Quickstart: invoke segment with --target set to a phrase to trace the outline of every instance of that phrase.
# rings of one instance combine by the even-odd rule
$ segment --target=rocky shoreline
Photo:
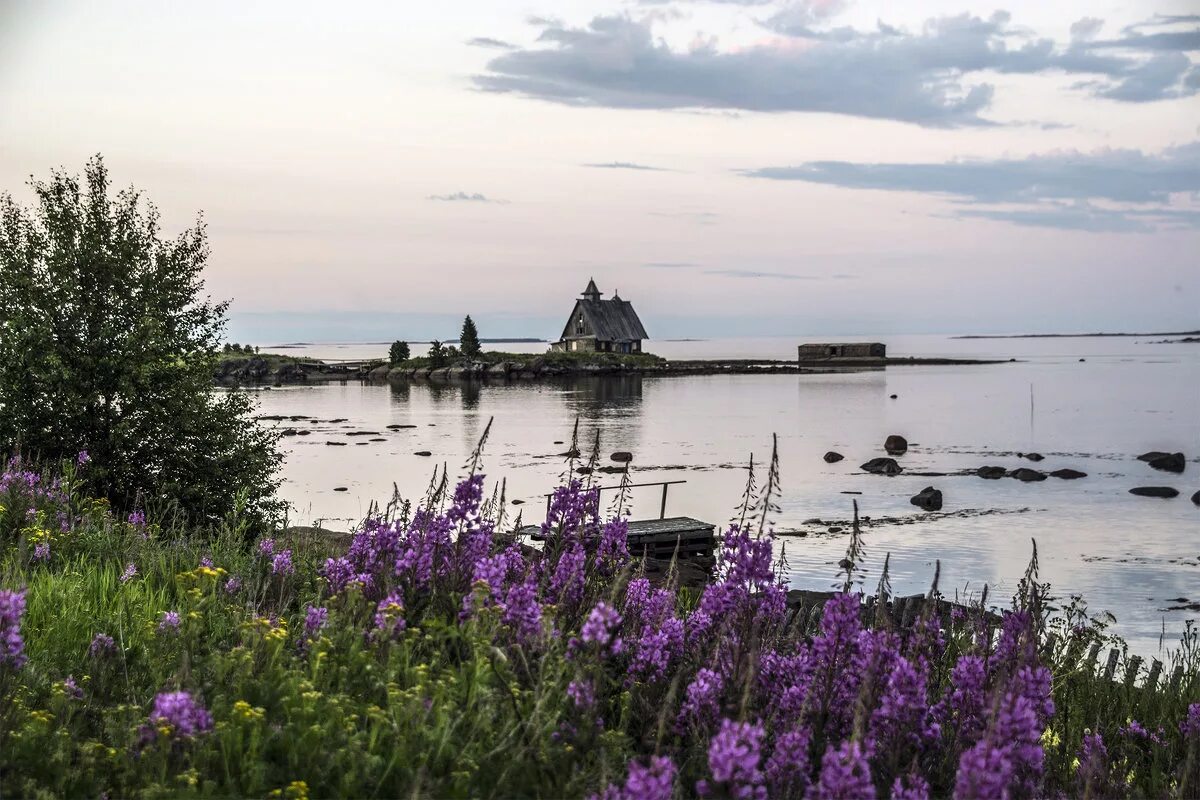
[[[378,382],[529,381],[546,379],[600,376],[690,376],[732,374],[823,374],[866,369],[880,369],[890,366],[945,365],[979,365],[1007,363],[1016,359],[996,360],[909,357],[905,358],[829,360],[800,364],[795,361],[734,359],[661,361],[649,364],[599,360],[595,362],[565,362],[540,356],[532,356],[525,361],[463,362],[441,368],[390,366],[379,361],[350,365],[310,361],[285,361],[274,364],[261,357],[224,360],[214,372],[214,385],[231,387],[248,385],[269,386],[351,381]]]

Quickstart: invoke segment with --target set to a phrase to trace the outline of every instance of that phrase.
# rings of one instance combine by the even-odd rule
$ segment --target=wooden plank
[[[1140,656],[1135,655],[1130,658],[1126,668],[1124,680],[1124,685],[1126,689],[1132,688],[1135,682],[1140,669],[1141,664],[1143,660]]]
[[[1160,674],[1164,665],[1159,659],[1154,658],[1146,681],[1144,687],[1152,691],[1157,691]]]
[[[1089,649],[1085,664],[1086,664],[1088,673],[1094,674],[1101,646],[1099,643],[1093,643]]]
[[[1184,667],[1180,664],[1175,667],[1173,671],[1169,686],[1169,690],[1172,695],[1178,694],[1184,672]]]
[[[1110,649],[1105,669],[1104,676],[1106,681],[1112,681],[1114,677],[1119,657],[1119,651],[1115,649]]]

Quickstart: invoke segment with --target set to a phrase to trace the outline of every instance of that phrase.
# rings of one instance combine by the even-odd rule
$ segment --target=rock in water
[[[1191,499],[1194,505],[1200,506],[1200,490],[1192,495]]]
[[[1039,453],[1034,452],[1032,453],[1017,453],[1018,457],[1022,457],[1035,462],[1039,462],[1043,460],[1044,456]]]
[[[903,436],[895,435],[889,435],[885,441],[884,446],[885,451],[892,455],[902,455],[908,450],[908,442]]]
[[[431,451],[424,450],[420,451],[413,452],[415,456],[428,457],[432,455]]]
[[[1034,482],[1043,481],[1047,478],[1046,474],[1037,470],[1026,468],[1019,468],[1009,473],[1010,476],[1024,482]]]
[[[822,457],[826,463],[836,463],[842,460],[845,457],[841,454],[834,451],[829,451]]]
[[[943,496],[941,491],[932,487],[927,487],[910,499],[911,504],[918,506],[926,511],[936,511],[941,510],[943,503]]]
[[[620,463],[628,463],[633,460],[633,456],[631,452],[625,451],[619,451],[611,454],[610,459],[615,462]]]
[[[1129,490],[1130,493],[1138,496],[1162,498],[1167,499],[1176,497],[1180,493],[1172,487],[1154,486],[1138,487]]]
[[[1007,469],[1000,466],[982,466],[975,472],[979,477],[991,480],[1002,478],[1007,475]]]
[[[1137,460],[1145,462],[1149,462],[1171,454],[1160,451],[1150,451],[1137,456]]]
[[[347,487],[341,486],[343,487],[335,487],[332,491],[339,492],[344,492],[348,491],[348,487]]]
[[[580,458],[580,452],[577,448],[572,448],[558,455],[561,457],[570,459],[574,458]]]
[[[903,471],[901,466],[892,458],[882,457],[877,457],[861,465],[861,468],[868,473],[892,476],[899,474]]]
[[[1164,454],[1147,462],[1152,468],[1162,471],[1165,471],[1179,474],[1184,472],[1186,464],[1186,460],[1183,453],[1178,452],[1170,454]]]
[[[1052,476],[1060,479],[1069,480],[1078,479],[1087,477],[1087,473],[1068,468],[1064,468],[1048,473]]]

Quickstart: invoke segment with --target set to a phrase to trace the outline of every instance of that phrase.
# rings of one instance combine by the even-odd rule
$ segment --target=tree
[[[430,367],[435,368],[444,367],[447,360],[447,350],[439,340],[432,340],[427,355]]]
[[[389,352],[389,361],[392,367],[410,359],[410,349],[408,343],[404,341],[398,340],[392,343]]]
[[[481,347],[476,327],[469,314],[464,320],[460,336],[459,346],[462,353],[465,357],[472,359],[478,357],[481,351]]]
[[[72,458],[82,450],[90,453],[89,488],[123,510],[140,505],[178,509],[194,523],[210,523],[236,509],[263,523],[282,510],[274,495],[279,456],[276,435],[253,420],[254,404],[243,392],[215,393],[211,387],[228,305],[203,296],[202,272],[210,255],[202,219],[172,239],[161,234],[158,211],[131,188],[110,195],[109,173],[99,155],[88,161],[83,178],[55,170],[48,181],[30,181],[36,203],[25,209],[6,193],[0,196],[0,449],[43,459]]]

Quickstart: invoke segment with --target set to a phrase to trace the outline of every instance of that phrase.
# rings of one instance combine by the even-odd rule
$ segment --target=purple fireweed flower
[[[940,726],[933,720],[927,702],[925,673],[902,656],[897,661],[888,677],[878,706],[871,715],[868,738],[880,750],[891,750],[895,748],[918,747],[936,740],[940,734]]]
[[[404,611],[402,594],[394,591],[378,602],[374,622],[376,635],[382,638],[389,639],[395,638],[406,629],[406,621],[403,615]]]
[[[0,590],[0,667],[9,666],[15,669],[20,669],[28,659],[24,654],[24,642],[20,632],[21,621],[26,609],[26,590]]]
[[[116,652],[116,647],[114,639],[110,636],[101,632],[95,634],[89,646],[88,652],[90,657],[97,658]]]
[[[87,450],[83,450],[78,453],[76,461],[76,465],[81,467],[89,463],[91,459],[90,455]]]
[[[609,652],[614,655],[619,654],[623,648],[622,640],[617,634],[621,624],[621,616],[615,609],[604,601],[599,601],[589,614],[581,630],[581,639],[586,644],[596,644],[602,652]]]
[[[222,590],[228,595],[234,595],[241,589],[242,585],[241,579],[235,576],[232,576],[227,579]]]
[[[956,775],[954,797],[958,800],[988,800],[1011,797],[1014,767],[1012,753],[1006,748],[993,746],[986,740],[978,743],[964,752],[961,757]]]
[[[1118,727],[1118,734],[1131,739],[1142,739],[1161,746],[1166,744],[1162,736],[1163,731],[1153,732],[1144,727],[1139,721],[1131,719],[1126,725]]]
[[[257,545],[257,552],[260,557],[269,558],[273,556],[275,544],[274,539],[270,538],[262,538]]]
[[[721,701],[724,689],[724,678],[717,672],[707,668],[701,668],[686,689],[686,697],[677,718],[676,726],[679,733],[684,733],[689,725],[707,727],[714,723],[720,713]]]
[[[648,766],[644,767],[636,760],[630,762],[627,778],[623,788],[611,783],[601,794],[591,796],[588,800],[670,800],[674,794],[674,782],[677,770],[671,758],[663,756],[651,756]]]
[[[68,676],[62,683],[63,690],[67,697],[77,700],[82,699],[83,695],[82,689],[78,686],[73,676]]]
[[[567,691],[567,695],[571,700],[576,709],[583,711],[589,710],[595,705],[596,699],[594,685],[589,681],[572,681],[568,684]]]
[[[43,542],[35,545],[33,556],[33,560],[38,561],[48,561],[50,558],[50,547],[48,542]]]
[[[516,584],[508,589],[502,601],[498,603],[502,611],[501,621],[512,629],[516,635],[518,641],[527,642],[537,637],[541,633],[542,608],[539,602],[536,582],[529,578],[526,582]]]
[[[120,578],[120,583],[127,583],[135,577],[138,573],[137,565],[130,561],[126,566]]]
[[[898,776],[893,782],[890,793],[890,800],[929,800],[931,795],[930,785],[921,775],[913,773],[905,776]]]
[[[292,553],[290,549],[281,551],[273,556],[271,569],[273,575],[286,576],[291,575],[295,573],[295,567],[292,558]]]
[[[836,749],[831,745],[826,751],[822,759],[820,776],[817,783],[811,786],[806,797],[810,800],[874,800],[876,793],[871,778],[868,754],[858,742],[846,740]]]
[[[328,616],[328,609],[324,607],[316,607],[309,605],[306,610],[304,629],[304,634],[306,638],[310,639],[314,638],[321,629],[327,624]]]
[[[477,518],[482,499],[484,479],[483,474],[474,474],[457,484],[453,497],[452,505],[446,515],[455,523]]]
[[[683,622],[675,617],[670,617],[662,622],[657,630],[645,629],[640,637],[633,642],[633,655],[629,668],[631,679],[652,682],[665,680],[672,662],[677,663],[683,652],[685,643]]]
[[[176,739],[193,737],[207,732],[212,729],[213,721],[212,716],[188,691],[158,693],[149,717],[150,726],[155,729],[167,728],[166,734]]]
[[[799,797],[807,787],[809,768],[809,747],[812,733],[806,728],[781,733],[776,739],[774,749],[764,768],[767,786],[772,797]]]
[[[724,788],[730,797],[766,800],[767,790],[764,784],[765,776],[760,768],[761,746],[765,733],[761,725],[724,719],[718,732],[712,737],[708,750],[708,759],[711,781],[699,781],[696,788],[699,795],[706,796],[712,794],[717,787]]]
[[[1180,724],[1180,730],[1185,738],[1195,737],[1200,739],[1200,703],[1193,703],[1189,705],[1185,719]]]
[[[564,537],[584,538],[585,528],[594,527],[599,507],[599,491],[597,486],[584,491],[579,480],[571,480],[568,485],[556,488],[551,498],[550,507],[545,521],[541,527],[543,536],[556,535],[561,532]]]
[[[139,529],[145,526],[146,522],[146,517],[144,511],[140,510],[133,510],[127,517],[127,523],[132,526]]]
[[[181,624],[181,618],[178,612],[174,611],[165,611],[161,617],[158,626],[159,633],[167,633],[177,631]]]
[[[1079,765],[1077,775],[1080,786],[1080,796],[1101,797],[1110,796],[1110,767],[1107,749],[1100,733],[1095,734],[1085,734],[1078,756]]]
[[[602,525],[599,544],[596,551],[596,562],[602,573],[610,575],[619,569],[629,560],[628,541],[628,521],[623,518],[616,518]]]
[[[199,566],[210,569],[214,567],[214,563],[211,556],[206,555],[199,560]]]
[[[549,584],[548,597],[554,603],[572,608],[578,605],[583,596],[586,577],[586,552],[580,542],[574,542],[560,554]]]
[[[943,729],[952,731],[965,746],[971,746],[981,737],[986,727],[985,711],[987,706],[987,676],[985,662],[980,656],[967,655],[959,658],[951,673],[949,684],[950,689],[938,704],[935,710]]]
[[[874,646],[879,639],[863,631],[860,616],[860,600],[857,594],[841,593],[829,599],[823,610],[820,632],[812,642],[804,682],[818,707],[817,711],[826,717],[825,735],[832,740],[839,740],[849,735],[861,682],[871,662],[876,662],[885,648]],[[865,653],[864,644],[869,648]]]

